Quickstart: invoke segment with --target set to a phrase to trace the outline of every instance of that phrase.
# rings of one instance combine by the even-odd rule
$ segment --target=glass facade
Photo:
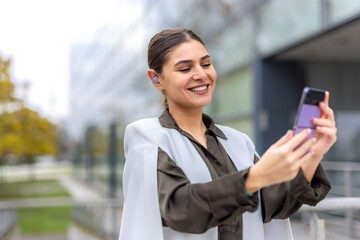
[[[286,46],[311,34],[321,29],[321,1],[303,0],[294,0],[288,1],[274,0],[272,1],[267,1],[256,13],[258,26],[256,40],[257,50],[262,54],[267,54]]]

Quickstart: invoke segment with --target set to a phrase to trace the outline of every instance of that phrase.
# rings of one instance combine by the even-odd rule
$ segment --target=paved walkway
[[[59,184],[60,184],[65,188],[66,188],[76,202],[80,202],[99,201],[106,201],[107,199],[98,192],[92,189],[84,184],[73,178],[69,176],[62,176],[58,177]]]

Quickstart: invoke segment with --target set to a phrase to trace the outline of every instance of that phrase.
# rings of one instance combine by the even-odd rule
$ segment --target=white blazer
[[[217,240],[217,227],[209,229],[204,234],[192,234],[175,231],[168,227],[162,227],[157,186],[157,169],[158,147],[165,151],[169,156],[184,172],[191,183],[204,183],[212,180],[210,173],[205,163],[190,141],[176,130],[162,127],[158,118],[150,118],[137,121],[127,126],[124,139],[126,160],[123,177],[124,205],[119,240]],[[269,223],[263,224],[260,203],[258,208],[254,213],[247,212],[243,214],[243,240],[293,240],[289,219],[273,220]],[[226,135],[227,139],[218,138],[238,170],[242,170],[253,165],[254,154],[256,154],[254,144],[248,136],[231,128],[217,125]]]

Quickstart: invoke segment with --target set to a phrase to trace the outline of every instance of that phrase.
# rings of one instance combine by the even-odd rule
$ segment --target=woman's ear
[[[163,89],[160,81],[160,77],[156,72],[156,71],[152,69],[148,69],[147,73],[152,83],[156,88],[161,90]]]

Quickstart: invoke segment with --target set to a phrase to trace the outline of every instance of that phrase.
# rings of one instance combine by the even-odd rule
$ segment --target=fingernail
[[[317,122],[318,120],[318,118],[314,118],[314,121]]]
[[[286,134],[286,137],[289,137],[291,132],[290,131],[289,129]]]
[[[307,130],[308,134],[312,133],[311,132],[311,129],[309,127]]]
[[[312,139],[313,142],[316,142],[316,138],[314,136]]]
[[[311,155],[315,155],[315,151],[310,152],[313,154]]]
[[[322,128],[318,126],[317,125],[316,129],[319,130]]]

